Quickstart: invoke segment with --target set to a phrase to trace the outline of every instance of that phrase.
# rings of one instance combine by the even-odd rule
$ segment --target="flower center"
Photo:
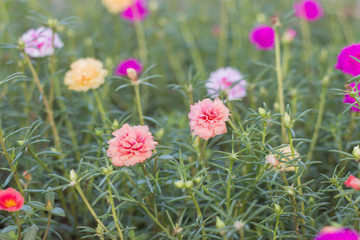
[[[224,88],[229,88],[232,84],[232,82],[228,81],[229,80],[225,77],[222,78],[222,84],[226,87]]]
[[[16,206],[16,201],[15,203],[14,199],[7,199],[9,200],[5,200],[5,204],[3,205],[7,208],[10,208]]]

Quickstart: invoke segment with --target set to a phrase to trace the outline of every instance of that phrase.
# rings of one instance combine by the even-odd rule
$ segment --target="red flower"
[[[11,212],[17,211],[21,209],[23,207],[24,203],[24,199],[22,195],[19,192],[12,188],[8,188],[5,190],[0,190],[0,210],[3,210]]]
[[[360,179],[359,179],[352,175],[350,175],[346,182],[344,184],[348,187],[350,187],[356,190],[360,190]]]

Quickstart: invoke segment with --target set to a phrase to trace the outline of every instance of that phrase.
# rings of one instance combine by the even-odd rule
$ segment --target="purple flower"
[[[121,13],[121,18],[128,21],[132,22],[136,22],[143,21],[149,13],[147,6],[146,7],[147,3],[146,0],[135,0],[133,4],[126,9]]]
[[[295,16],[304,20],[312,22],[317,20],[322,17],[324,15],[322,7],[319,1],[315,0],[302,0],[301,2],[297,3],[294,4]]]
[[[275,38],[275,34],[274,29],[268,26],[263,25],[255,27],[250,33],[249,36],[250,41],[257,49],[262,50],[271,50],[274,48]]]
[[[346,74],[349,74],[353,76],[356,76],[360,74],[360,63],[356,60],[351,57],[354,57],[360,60],[360,44],[352,44],[348,46],[347,46],[341,50],[338,56],[337,65],[336,63],[335,68],[341,71]]]
[[[354,230],[345,228],[329,227],[324,227],[315,238],[314,240],[359,240],[360,238],[360,237],[359,233]]]
[[[143,68],[141,62],[134,58],[128,58],[130,59],[126,59],[120,62],[119,63],[114,72],[115,75],[122,76],[127,76],[127,70],[128,68],[132,68],[138,73],[136,74],[140,74]]]
[[[25,53],[31,57],[36,58],[40,57],[51,56],[54,52],[53,44],[52,42],[53,32],[51,28],[40,27],[37,29],[31,29],[22,35],[21,39],[25,44]],[[54,37],[54,47],[57,48],[62,48],[63,46],[63,42],[62,42],[57,34],[55,34]]]
[[[221,68],[216,71],[211,73],[210,77],[204,86],[208,89],[208,94],[215,98],[219,96],[221,90],[225,90],[227,94],[229,100],[239,99],[246,96],[246,86],[247,82],[243,78],[242,76],[237,70],[230,67]]]
[[[344,97],[343,102],[344,103],[352,104],[356,102],[357,101],[355,99],[348,94],[347,93]],[[351,83],[350,82],[349,87],[353,89],[354,92],[359,91],[359,84],[358,84],[355,89],[355,83]],[[360,112],[360,109],[358,104],[356,103],[355,106],[351,107],[351,111]],[[360,93],[357,94],[360,96]]]

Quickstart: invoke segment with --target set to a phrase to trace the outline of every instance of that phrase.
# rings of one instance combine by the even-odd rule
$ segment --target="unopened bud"
[[[185,183],[185,187],[186,189],[190,189],[193,188],[193,182],[189,180],[190,181],[186,181]]]
[[[171,234],[176,235],[177,235],[181,233],[183,230],[179,225],[178,222],[175,227],[173,229],[173,233]]]
[[[131,81],[133,85],[137,85],[138,83],[138,76],[136,70],[132,68],[127,68],[127,75],[128,77]]]
[[[258,111],[259,115],[264,118],[268,117],[267,116],[267,114],[264,108],[260,107],[259,106]]]
[[[218,217],[216,217],[216,228],[219,229],[224,228],[226,226],[224,222],[225,221],[223,221]]]
[[[23,140],[19,140],[16,142],[20,145],[18,146],[21,146],[27,141]]]
[[[286,187],[285,190],[287,193],[288,194],[291,196],[294,196],[295,195],[295,191],[293,187]]]
[[[73,168],[70,172],[70,176],[69,177],[71,181],[76,181],[77,180],[77,176],[78,176],[74,169]]]
[[[240,230],[244,227],[245,223],[244,225],[244,222],[237,220],[236,222],[235,220],[234,227],[235,229]]]
[[[120,125],[117,119],[114,119],[112,124],[112,128],[114,129],[118,129],[120,126]]]
[[[50,18],[49,20],[48,18],[48,23],[47,23],[50,28],[55,29],[56,29],[56,28],[58,24],[58,20],[56,19],[55,19]]]
[[[97,232],[98,236],[102,236],[103,234],[103,229],[104,231],[103,226],[102,228],[99,224],[96,229],[96,234]]]
[[[233,153],[229,155],[229,160],[234,161],[236,161],[238,159],[237,154],[233,152]]]
[[[360,159],[360,149],[359,144],[358,146],[354,147],[352,153],[355,159],[355,160],[359,161]]]
[[[200,183],[200,182],[202,178],[200,177],[197,177],[194,179],[195,183],[198,183],[196,184]]]
[[[113,167],[112,166],[108,166],[110,167],[102,168],[102,173],[105,175],[110,175],[113,171]]]
[[[283,211],[281,207],[277,204],[275,202],[274,206],[274,210],[276,214],[281,215]]]
[[[53,207],[52,204],[50,200],[48,200],[45,206],[46,211],[50,212],[51,211]]]
[[[18,48],[21,52],[22,51],[25,49],[25,43],[24,42],[21,38],[19,39],[17,45],[18,43]]]
[[[174,184],[177,188],[182,189],[186,186],[185,185],[184,181],[180,180],[179,180],[175,182],[174,183]]]
[[[95,129],[95,135],[100,137],[101,136],[103,135],[103,130],[99,129]]]
[[[290,116],[286,111],[285,113],[284,120],[284,124],[285,128],[291,128],[292,126],[292,121]]]

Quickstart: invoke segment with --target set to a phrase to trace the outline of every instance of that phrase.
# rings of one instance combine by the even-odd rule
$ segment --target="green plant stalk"
[[[205,154],[206,152],[206,145],[207,147],[208,140],[205,140],[202,147],[199,157],[199,162],[202,166],[202,169],[205,170],[205,173],[209,181],[211,178],[207,170],[207,166]]]
[[[139,120],[141,125],[144,125],[144,121],[142,109],[140,95],[139,86],[138,84],[134,84],[135,93],[136,97],[136,102],[139,116]]]
[[[106,122],[106,113],[103,106],[102,102],[96,90],[94,89],[92,89],[93,94],[97,103],[97,104],[99,110],[102,121],[105,125]]]
[[[263,121],[263,126],[262,139],[262,143],[261,150],[263,150],[265,145],[266,136],[267,124],[267,123],[263,118],[262,123]]]
[[[227,187],[226,193],[227,205],[227,211],[230,212],[231,200],[231,182],[232,172],[234,161],[233,159],[230,159],[230,163],[228,172]]]
[[[19,211],[16,211],[15,216],[16,214],[16,220],[18,228],[18,240],[21,240],[21,221],[19,215]]]
[[[148,57],[148,53],[147,49],[146,42],[145,34],[143,26],[141,22],[136,22],[135,25],[136,34],[138,42],[139,50],[139,55],[142,63],[145,64],[147,63]]]
[[[19,190],[22,196],[24,194],[22,186],[20,180],[19,176],[14,165],[13,166],[13,161],[7,151],[4,140],[3,133],[1,125],[1,121],[0,124],[0,144],[6,159],[8,159],[7,160],[12,172],[13,172],[15,181]]]
[[[302,38],[305,51],[305,61],[307,61],[310,59],[311,53],[312,44],[311,41],[311,35],[309,25],[305,20],[301,19],[300,18],[300,23],[302,35]]]
[[[274,231],[273,240],[276,240],[277,238],[277,230],[279,222],[279,220],[280,216],[278,215],[276,219],[276,221]]]
[[[191,198],[194,204],[197,211],[197,214],[201,221],[202,232],[203,238],[201,239],[206,240],[205,234],[206,236],[205,227],[204,221],[201,210],[192,191],[192,189],[191,189],[188,191]]]
[[[324,112],[326,100],[327,91],[329,82],[329,77],[327,76],[325,76],[323,80],[323,83],[322,90],[320,98],[319,109],[316,122],[312,139],[312,143],[311,143],[307,159],[308,162],[312,157],[317,142],[318,136],[322,122],[322,120]]]
[[[228,19],[227,6],[226,8],[227,1],[221,1],[221,6],[220,25],[220,32],[218,49],[217,58],[217,68],[223,67],[225,63],[226,56],[227,42],[227,29],[229,20]]]
[[[3,16],[3,21],[4,23],[8,23],[9,21],[9,19],[6,5],[4,0],[3,0],[1,1],[0,2],[2,3],[0,9],[2,10],[1,12],[2,18]]]
[[[289,43],[285,43],[284,45],[283,56],[283,76],[285,76],[286,77],[288,73],[288,68],[290,60],[291,53],[290,52]]]
[[[116,228],[118,232],[119,236],[121,240],[124,240],[124,236],[123,235],[122,230],[118,223],[118,220],[116,212],[113,198],[112,194],[111,185],[110,177],[108,176],[107,180],[108,184],[108,188],[110,204],[111,205],[112,213]]]
[[[23,51],[24,56],[29,68],[33,76],[35,82],[37,86],[42,97],[46,112],[47,112],[48,119],[50,123],[54,137],[55,143],[56,150],[61,152],[60,141],[60,140],[57,129],[55,123],[52,110],[50,106],[38,76],[32,64],[30,59],[27,54]]]
[[[29,147],[27,148],[30,153],[40,165],[44,168],[47,173],[51,173],[51,171],[43,161],[38,157],[34,151],[31,146],[27,146]]]
[[[48,215],[48,220],[46,230],[45,232],[42,240],[45,240],[47,237],[49,230],[51,222],[51,214],[49,210]]]
[[[282,141],[285,142],[286,140],[286,132],[284,124],[285,105],[284,98],[283,79],[281,63],[281,56],[280,43],[279,30],[280,26],[276,24],[275,29],[275,50],[276,70],[278,87],[279,107],[280,112],[281,116],[281,131]]]

